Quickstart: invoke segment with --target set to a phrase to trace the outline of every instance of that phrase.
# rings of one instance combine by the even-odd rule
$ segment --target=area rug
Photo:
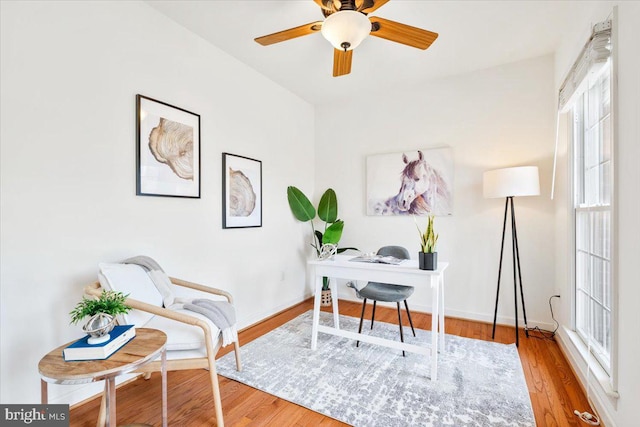
[[[312,315],[309,311],[261,337],[241,347],[243,372],[236,372],[233,352],[228,354],[217,362],[218,373],[222,375],[354,426],[483,426],[536,426],[522,367],[515,346],[446,335],[445,352],[439,354],[438,381],[430,380],[430,361],[428,356],[410,353],[403,357],[401,351],[365,343],[355,346],[355,341],[319,332],[317,351],[310,351]],[[398,325],[376,322],[371,332],[367,321],[364,328],[368,333],[394,340],[399,340]],[[416,339],[406,327],[404,340],[419,345],[430,340],[430,331],[416,330]],[[341,329],[357,331],[359,319],[341,316]],[[321,324],[333,325],[331,313],[321,313]]]

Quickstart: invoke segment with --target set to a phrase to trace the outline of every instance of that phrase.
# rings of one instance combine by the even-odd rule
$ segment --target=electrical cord
[[[600,421],[598,417],[591,414],[587,412],[579,412],[578,410],[574,410],[574,414],[578,416],[580,420],[587,424],[596,426],[600,425]]]
[[[549,305],[552,318],[555,324],[555,327],[553,331],[542,329],[537,326],[527,329],[528,332],[534,332],[537,334],[530,334],[529,336],[534,338],[546,340],[553,340],[559,327],[559,322],[555,318],[551,302],[553,298],[560,298],[560,295],[554,295],[549,298]]]

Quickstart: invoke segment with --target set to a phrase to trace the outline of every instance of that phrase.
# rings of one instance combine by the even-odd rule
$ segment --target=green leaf
[[[335,223],[337,219],[338,211],[337,197],[335,191],[329,187],[322,196],[319,203],[318,208],[318,215],[320,219],[328,223]]]
[[[293,186],[289,186],[287,189],[287,196],[290,208],[295,217],[300,221],[305,222],[312,220],[316,215],[315,209],[307,197],[297,188]]]
[[[344,225],[344,221],[338,220],[330,225],[326,230],[323,236],[322,244],[338,244],[342,234]]]

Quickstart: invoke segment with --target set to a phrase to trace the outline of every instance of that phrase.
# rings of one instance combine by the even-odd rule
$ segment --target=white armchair
[[[167,336],[167,358],[166,365],[167,371],[208,368],[212,388],[215,418],[218,426],[224,425],[220,394],[215,362],[215,357],[222,344],[222,334],[219,328],[204,315],[183,309],[177,310],[164,308],[162,296],[144,269],[138,265],[130,264],[100,264],[99,281],[85,287],[84,291],[87,296],[99,296],[104,289],[118,291],[129,295],[125,302],[134,309],[118,320],[126,324],[162,330]],[[175,278],[170,277],[172,290],[177,296],[225,300],[233,304],[233,298],[228,292]],[[138,372],[148,374],[160,371],[160,361],[157,360],[141,368]],[[242,370],[239,349],[239,344],[236,339],[234,346],[237,371]],[[101,420],[104,413],[101,409]]]

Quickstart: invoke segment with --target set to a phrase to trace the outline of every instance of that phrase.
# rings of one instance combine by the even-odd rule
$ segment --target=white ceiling
[[[257,37],[323,19],[320,9],[312,0],[194,1],[149,0],[149,5],[312,104],[328,103],[377,91],[412,90],[425,80],[464,73],[552,53],[557,47],[566,28],[577,21],[573,15],[589,4],[575,1],[521,1],[513,0],[491,1],[470,0],[464,1],[420,1],[392,0],[371,14],[439,33],[439,38],[425,51],[369,36],[354,52],[351,75],[332,78],[333,47],[318,33],[264,47],[252,40]]]

